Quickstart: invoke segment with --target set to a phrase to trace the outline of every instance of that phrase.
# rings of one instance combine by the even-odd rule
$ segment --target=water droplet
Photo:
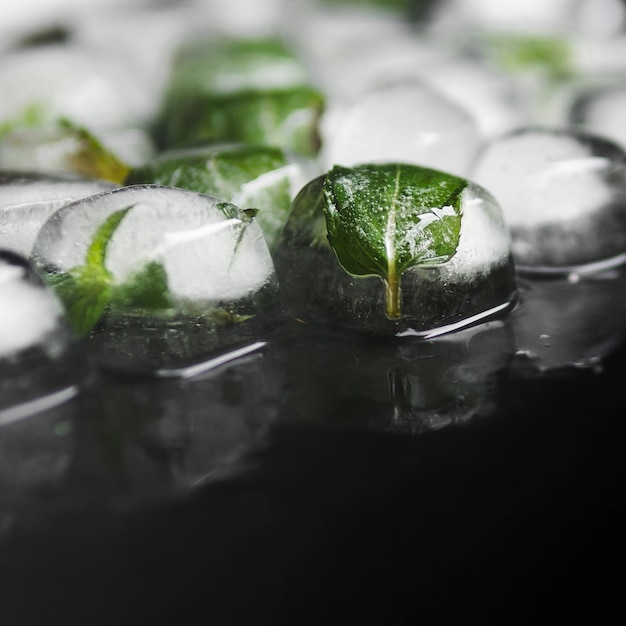
[[[551,342],[551,338],[550,335],[546,334],[541,334],[539,338],[541,345],[545,347],[549,347]]]

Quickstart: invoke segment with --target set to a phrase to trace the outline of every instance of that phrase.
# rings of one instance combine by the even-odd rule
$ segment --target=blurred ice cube
[[[91,154],[84,154],[90,149],[78,130],[61,126],[50,126],[14,129],[0,136],[0,169],[7,170],[48,173],[53,174],[71,173],[93,177],[92,170],[106,172],[106,158],[102,153],[99,158],[92,146]],[[99,137],[92,136],[106,151],[122,165],[127,166],[140,165],[154,155],[154,148],[147,132],[137,129],[119,130],[102,132]],[[114,168],[109,168],[112,174]]]
[[[76,395],[79,384],[85,375],[84,364],[77,347],[74,336],[70,330],[60,303],[25,258],[12,252],[0,250],[0,286],[2,293],[2,301],[0,307],[0,425],[13,422],[29,415],[46,410],[67,401]]]
[[[617,32],[623,25],[625,15],[623,3],[618,0],[551,0],[547,3],[543,0],[511,0],[505,3],[500,0],[444,0],[436,4],[431,26],[440,33],[458,33],[469,30],[513,32],[549,33],[578,31],[596,35],[606,35]]]
[[[52,44],[44,46],[9,51],[0,57],[0,91],[4,94],[0,104],[0,124],[8,124],[10,128],[24,123],[28,125],[44,125],[64,117],[91,129],[121,129],[145,124],[155,103],[146,103],[139,83],[127,63],[99,50],[78,44]]]
[[[564,271],[590,269],[600,265],[620,263],[626,260],[626,156],[617,144],[600,137],[568,129],[523,128],[492,141],[478,158],[471,177],[491,192],[501,204],[513,238],[513,250],[518,268],[540,271]]]
[[[228,347],[247,345],[255,340],[264,312],[276,303],[277,289],[272,259],[260,228],[252,216],[233,205],[213,197],[181,189],[154,185],[134,185],[107,192],[67,205],[53,215],[41,229],[33,250],[33,257],[61,297],[78,332],[91,335],[96,351],[121,367],[144,367],[148,370],[173,370],[205,360]]]
[[[434,61],[419,71],[418,75],[426,83],[434,87],[455,103],[469,112],[483,138],[490,139],[527,124],[530,120],[532,108],[528,95],[512,77],[479,60],[468,57],[455,56],[454,58]]]
[[[402,162],[420,165],[463,176],[467,174],[481,145],[481,136],[471,115],[435,89],[417,80],[408,79],[392,81],[370,91],[347,106],[328,110],[321,126],[322,147],[320,159],[324,169],[329,169],[335,164],[349,166],[361,163]]]
[[[58,208],[76,200],[117,187],[113,183],[100,180],[94,180],[68,175],[49,175],[38,173],[5,171],[0,174],[0,247],[16,252],[29,257],[35,239],[40,228],[48,217]]]

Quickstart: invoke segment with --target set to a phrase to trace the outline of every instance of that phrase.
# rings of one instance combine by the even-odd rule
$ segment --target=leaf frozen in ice
[[[351,168],[336,166],[326,175],[322,191],[324,199],[323,206],[329,242],[343,268],[354,276],[380,276],[386,284],[386,314],[393,320],[401,316],[400,277],[405,270],[415,265],[436,265],[449,260],[455,253],[459,242],[461,221],[461,194],[467,184],[466,180],[443,172],[407,164],[388,163],[384,164],[366,164]]]
[[[307,156],[314,156],[319,152],[320,140],[318,133],[319,119],[325,104],[325,99],[321,92],[310,86],[297,86],[289,88],[276,90],[247,90],[229,94],[191,94],[178,104],[176,111],[166,117],[164,130],[166,147],[192,145],[202,141],[236,141],[282,147]]]
[[[84,265],[74,267],[66,272],[49,274],[47,278],[64,305],[70,322],[76,332],[81,336],[87,334],[98,322],[111,299],[113,290],[111,273],[105,267],[106,248],[113,234],[123,218],[131,207],[127,207],[110,215],[98,229],[90,246],[87,251]]]
[[[254,207],[258,209],[257,219],[270,249],[274,248],[286,221],[291,207],[291,179],[293,167],[282,149],[263,145],[237,144],[227,144],[172,151],[161,154],[159,158],[131,170],[125,184],[149,183],[183,188],[221,198],[241,207]]]
[[[70,164],[73,171],[86,177],[107,180],[120,184],[124,182],[130,170],[130,166],[123,162],[120,158],[107,148],[86,128],[74,124],[69,120],[63,118],[60,122],[61,128],[69,132],[76,139],[77,149],[69,157]]]

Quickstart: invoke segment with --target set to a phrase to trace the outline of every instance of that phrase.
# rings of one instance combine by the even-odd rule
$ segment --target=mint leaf
[[[117,308],[128,309],[160,310],[169,308],[173,305],[168,287],[166,271],[162,264],[152,261],[133,274],[123,285],[115,286],[111,294],[111,304]]]
[[[130,171],[130,167],[109,150],[87,129],[76,125],[65,118],[59,121],[61,127],[70,133],[76,141],[78,148],[69,158],[69,164],[73,171],[86,177],[103,179],[122,184]]]
[[[64,306],[70,323],[76,332],[81,336],[86,334],[97,324],[110,301],[112,296],[112,277],[104,264],[106,249],[111,237],[123,218],[131,207],[127,207],[110,215],[97,230],[93,240],[87,251],[84,265],[75,267],[66,272],[48,274],[46,278],[59,297]]]
[[[321,92],[310,86],[296,86],[291,88],[272,90],[248,90],[225,94],[210,94],[202,93],[192,94],[178,102],[176,109],[169,112],[164,121],[165,146],[183,146],[201,142],[235,141],[254,144],[262,144],[289,149],[307,156],[316,156],[320,146],[318,130],[319,119],[325,105],[325,99]]]
[[[47,277],[48,282],[52,287],[64,305],[69,322],[79,336],[85,335],[97,324],[110,300],[111,294],[111,282],[110,275],[99,267],[89,266],[80,266],[67,272],[54,274]]]
[[[396,319],[401,316],[400,277],[405,270],[415,265],[436,265],[449,260],[455,253],[459,242],[461,221],[460,197],[467,184],[466,180],[443,172],[407,164],[388,163],[384,164],[366,164],[351,168],[336,166],[326,175],[322,188],[324,213],[329,242],[343,268],[354,276],[380,276],[386,284],[386,312],[389,318]]]

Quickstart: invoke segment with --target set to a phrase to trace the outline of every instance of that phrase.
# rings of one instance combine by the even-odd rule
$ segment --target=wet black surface
[[[522,624],[579,619],[605,624],[622,605],[625,512],[624,502],[626,403],[623,393],[626,363],[619,308],[611,311],[584,331],[583,307],[564,307],[540,296],[547,282],[527,291],[508,324],[476,328],[462,342],[438,342],[417,351],[304,332],[200,380],[156,382],[97,377],[76,401],[1,429],[0,602],[3,626],[39,624],[114,624],[197,623],[218,624],[421,623]],[[524,343],[543,329],[536,346],[539,356]],[[528,327],[529,310],[542,325]],[[305,395],[300,384],[312,381]]]

